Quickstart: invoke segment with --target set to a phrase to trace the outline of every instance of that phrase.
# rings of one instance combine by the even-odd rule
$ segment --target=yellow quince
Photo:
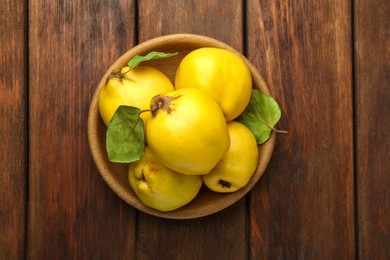
[[[151,102],[150,108],[153,113],[146,126],[146,136],[151,149],[164,165],[180,173],[196,175],[202,175],[208,173],[226,153],[230,145],[230,139],[226,121],[220,108],[216,102],[211,98],[197,89],[189,88],[185,88],[154,97]]]
[[[182,207],[194,199],[198,193],[202,185],[202,178],[199,176],[180,174],[166,167],[158,161],[152,151],[146,145],[145,152],[139,161],[130,164],[128,172],[128,179],[133,190],[139,199],[147,206],[162,211],[170,211]]]
[[[175,90],[171,82],[167,76],[159,70],[155,68],[147,66],[140,66],[132,69],[129,67],[123,67],[120,72],[112,73],[107,82],[100,92],[99,101],[99,110],[105,124],[108,125],[117,109],[121,105],[126,105],[136,107],[142,110],[149,108],[150,100],[156,95],[168,92]],[[145,123],[148,119],[151,113],[142,113],[141,116]]]
[[[207,187],[214,191],[223,193],[236,191],[243,187],[247,184],[257,168],[258,160],[258,148],[256,140],[251,131],[244,125],[238,122],[233,121],[228,123],[228,127],[230,136],[231,144],[228,151],[211,172],[203,176],[203,180]]]
[[[218,103],[222,110],[227,121],[231,121],[240,115],[244,110],[248,104],[251,96],[252,80],[251,74],[243,59],[237,54],[225,49],[207,47],[203,47],[195,50],[186,55],[180,63],[176,72],[175,81],[175,89],[188,88],[195,88],[200,90],[214,99]]]

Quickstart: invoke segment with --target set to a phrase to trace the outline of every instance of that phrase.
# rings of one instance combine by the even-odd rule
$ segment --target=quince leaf
[[[153,51],[144,56],[136,55],[128,62],[128,66],[133,69],[134,68],[136,68],[141,62],[151,60],[167,58],[178,55],[178,52],[174,53],[169,53]]]
[[[266,95],[262,93],[256,89],[252,89],[252,93],[249,104],[241,115],[236,120],[240,122],[247,126],[251,130],[255,137],[258,144],[262,144],[269,139],[272,130],[275,130],[274,127],[279,120],[281,116],[281,111],[277,102],[270,96]]]
[[[111,162],[126,163],[133,162],[140,159],[144,152],[144,127],[143,120],[138,116],[141,110],[135,107],[127,106],[119,106],[109,124],[106,134],[106,146],[108,157]]]

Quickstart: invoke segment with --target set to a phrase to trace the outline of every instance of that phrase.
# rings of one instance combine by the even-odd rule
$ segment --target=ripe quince
[[[145,147],[145,152],[139,161],[130,164],[128,172],[128,178],[131,186],[139,199],[147,206],[162,211],[170,211],[182,207],[194,199],[198,193],[202,185],[202,179],[200,176],[186,175],[178,173],[166,167],[158,161],[148,146]]]
[[[176,171],[184,174],[201,175],[208,173],[226,153],[230,145],[230,139],[226,121],[220,108],[216,102],[210,97],[196,89],[190,88],[184,88],[178,90],[154,97],[151,102],[150,108],[152,113],[146,126],[146,136],[151,149],[162,163],[168,167]]]
[[[236,191],[243,187],[247,184],[257,168],[258,160],[258,148],[256,140],[251,131],[244,125],[238,122],[233,121],[228,123],[228,127],[231,141],[230,147],[228,151],[211,172],[203,176],[203,180],[207,187],[214,191],[223,193]]]
[[[166,75],[159,70],[155,68],[147,66],[141,66],[134,68],[126,67],[122,68],[120,72],[116,72],[112,73],[107,82],[100,92],[99,103],[99,111],[107,127],[117,109],[121,105],[133,106],[143,110],[149,108],[150,100],[156,95],[163,93],[169,92],[174,90],[173,85]],[[142,113],[141,116],[145,123],[148,120],[150,113]]]
[[[186,55],[180,63],[176,72],[175,81],[175,88],[178,89],[190,87],[198,89],[212,97],[220,106],[224,114],[227,121],[231,121],[240,115],[244,110],[248,104],[251,96],[252,80],[251,74],[243,59],[238,55],[229,50],[210,47],[203,47],[195,50]]]

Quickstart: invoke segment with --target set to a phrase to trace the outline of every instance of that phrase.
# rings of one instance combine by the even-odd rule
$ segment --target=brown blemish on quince
[[[218,184],[219,184],[223,187],[221,188],[226,188],[230,189],[231,187],[231,183],[228,182],[223,180],[219,180]]]
[[[152,117],[154,117],[157,115],[157,111],[161,109],[165,111],[169,114],[172,112],[172,108],[170,107],[170,103],[174,100],[180,97],[180,96],[173,97],[161,95],[156,95],[158,96],[153,97],[151,101],[150,108],[151,114],[152,112]]]

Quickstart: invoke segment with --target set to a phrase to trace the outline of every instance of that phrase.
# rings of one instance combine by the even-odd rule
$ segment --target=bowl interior
[[[142,43],[134,47],[121,56],[106,72],[96,89],[91,102],[88,119],[88,135],[91,152],[95,163],[101,175],[105,181],[116,194],[130,205],[146,213],[161,217],[175,219],[187,219],[205,216],[219,211],[233,204],[243,197],[256,183],[264,172],[270,160],[275,143],[276,138],[275,133],[271,135],[270,139],[259,147],[259,160],[258,167],[247,185],[236,192],[225,194],[218,193],[211,191],[204,186],[201,190],[196,198],[188,204],[174,211],[166,212],[155,210],[144,205],[136,196],[132,190],[128,181],[127,176],[128,164],[111,163],[108,159],[105,146],[107,129],[100,116],[98,105],[99,94],[105,83],[107,78],[113,70],[119,69],[126,65],[129,60],[137,54],[144,55],[152,51],[174,52],[178,52],[178,55],[167,59],[148,61],[141,64],[151,66],[160,70],[168,76],[173,84],[176,70],[180,62],[186,54],[195,49],[202,47],[215,47],[228,49],[240,55],[244,60],[248,66],[251,72],[253,81],[253,87],[259,89],[265,94],[269,94],[269,90],[263,79],[255,67],[244,57],[238,52],[226,44],[211,38],[203,36],[188,34],[176,34],[159,37]]]

